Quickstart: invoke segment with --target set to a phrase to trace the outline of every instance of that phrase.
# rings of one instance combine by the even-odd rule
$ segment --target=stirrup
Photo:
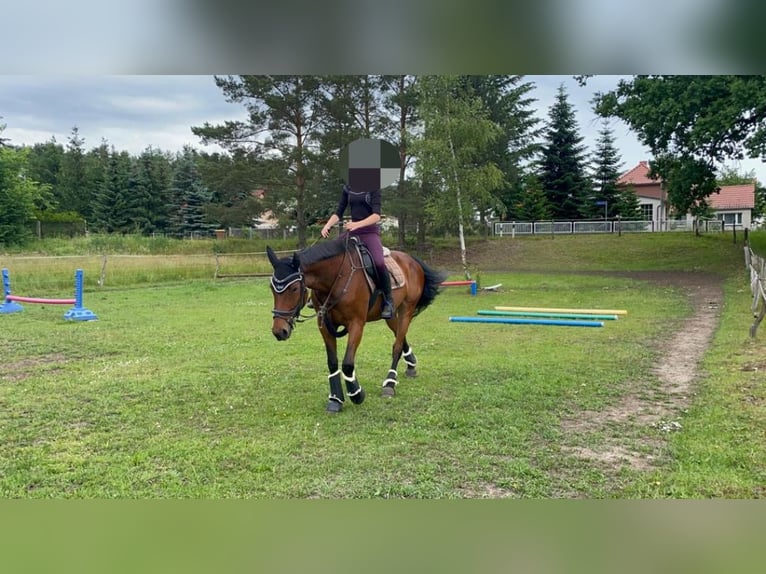
[[[386,319],[390,319],[394,317],[394,310],[393,306],[390,301],[384,299],[382,306],[381,313],[381,318]]]

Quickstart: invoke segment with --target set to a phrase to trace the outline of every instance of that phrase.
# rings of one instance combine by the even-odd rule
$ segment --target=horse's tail
[[[424,274],[424,284],[421,296],[418,302],[413,316],[417,316],[418,314],[432,303],[441,290],[441,283],[446,280],[448,274],[432,269],[420,259],[415,256],[411,257],[422,267]]]

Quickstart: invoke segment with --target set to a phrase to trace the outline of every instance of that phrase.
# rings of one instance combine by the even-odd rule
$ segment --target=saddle
[[[366,278],[371,291],[375,291],[377,284],[377,269],[374,264],[372,257],[366,245],[359,239],[359,238],[351,236],[350,239],[359,256],[364,268]],[[396,261],[390,254],[390,249],[383,247],[384,261],[391,278],[391,289],[393,290],[401,288],[405,286],[405,280],[404,275],[399,265]]]

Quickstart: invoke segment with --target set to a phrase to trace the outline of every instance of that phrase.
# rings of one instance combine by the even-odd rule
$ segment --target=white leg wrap
[[[356,380],[355,369],[352,373],[351,377],[346,376],[345,373],[341,373],[343,377],[344,381],[348,382],[352,382]]]
[[[394,386],[398,385],[397,372],[393,369],[389,369],[388,373],[390,374],[393,373],[393,378],[390,376],[385,379],[382,386],[385,387],[390,383],[394,383]]]
[[[408,360],[408,357],[413,355],[413,351],[411,346],[408,351],[402,355],[404,362],[410,367],[414,367],[418,364],[414,361]]]
[[[339,368],[337,371],[328,375],[328,379],[331,379],[336,376],[340,374],[341,374],[341,370]]]

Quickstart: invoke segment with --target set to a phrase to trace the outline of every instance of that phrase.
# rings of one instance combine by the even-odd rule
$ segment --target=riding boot
[[[394,310],[392,302],[393,301],[391,293],[391,285],[390,276],[387,269],[383,269],[383,273],[378,272],[379,283],[379,287],[383,296],[383,302],[381,314],[381,318],[386,319],[391,319],[394,315]]]

